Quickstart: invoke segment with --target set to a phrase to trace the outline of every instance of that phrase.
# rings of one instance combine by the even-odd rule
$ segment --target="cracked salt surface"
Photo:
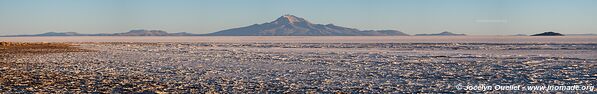
[[[2,61],[0,72],[4,81],[0,86],[0,91],[7,93],[19,92],[23,93],[38,92],[63,93],[109,93],[120,92],[124,93],[145,92],[202,93],[216,92],[223,93],[304,93],[308,92],[331,93],[337,92],[360,93],[406,93],[429,92],[446,92],[463,93],[467,92],[502,93],[531,92],[529,91],[458,91],[454,86],[458,84],[474,85],[479,84],[520,85],[597,85],[597,60],[593,57],[597,48],[597,44],[583,43],[574,44],[570,43],[563,44],[505,43],[389,43],[239,43],[163,42],[161,43],[77,43],[82,48],[96,50],[96,52],[83,52],[57,53],[19,57]],[[594,93],[594,91],[549,91],[553,92],[578,93]]]

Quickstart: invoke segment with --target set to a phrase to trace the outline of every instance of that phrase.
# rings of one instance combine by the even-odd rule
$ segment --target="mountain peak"
[[[309,22],[302,18],[287,14],[288,15],[284,15],[280,17],[271,23],[285,24],[284,23],[292,24],[301,23],[309,23]]]
[[[325,25],[321,24],[315,24],[311,23],[304,19],[293,15],[284,15],[269,23],[260,24],[256,24],[244,27],[230,29],[216,32],[207,34],[205,35],[224,36],[397,36],[408,35],[399,31],[393,30],[364,30],[364,31],[356,29],[337,26],[330,24]]]

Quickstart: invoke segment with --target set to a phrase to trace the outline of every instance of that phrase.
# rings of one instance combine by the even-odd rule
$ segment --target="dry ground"
[[[4,59],[9,57],[13,57],[21,55],[29,55],[42,54],[53,53],[74,52],[82,52],[93,51],[91,50],[81,49],[74,46],[78,46],[64,43],[29,43],[9,42],[0,42],[0,59]]]

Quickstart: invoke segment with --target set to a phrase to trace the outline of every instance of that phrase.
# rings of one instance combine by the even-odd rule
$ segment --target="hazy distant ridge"
[[[435,34],[417,34],[414,36],[466,36],[466,34],[457,34],[450,32],[444,31],[446,32],[443,32]]]
[[[195,36],[200,34],[195,34],[183,32],[177,33],[169,33],[165,31],[159,30],[148,30],[140,29],[138,30],[132,30],[128,32],[121,33],[107,34],[82,34],[74,32],[49,32],[40,34],[28,35],[15,35],[9,36],[7,37],[18,36],[16,37],[21,36]]]
[[[173,33],[169,33],[165,31],[159,30],[147,30],[141,29],[139,30],[132,30],[128,32],[122,33],[117,33],[113,35],[116,36],[192,36],[197,35],[199,34],[185,33],[187,32]]]

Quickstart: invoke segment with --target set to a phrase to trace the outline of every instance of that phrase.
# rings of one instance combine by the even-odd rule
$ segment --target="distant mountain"
[[[169,33],[169,36],[197,36],[201,34],[196,34],[184,32],[181,32],[177,33]]]
[[[414,36],[467,36],[464,34],[457,34],[445,31],[446,32],[442,32],[437,34],[417,34]]]
[[[6,37],[21,36],[109,36],[112,34],[82,34],[74,32],[48,32],[46,33],[39,34],[27,35],[15,35],[3,36]]]
[[[122,33],[116,33],[113,35],[118,36],[165,36],[169,35],[169,33],[165,31],[159,30],[147,30],[141,29],[139,30],[132,30],[128,32]]]
[[[41,34],[27,35],[19,35],[3,36],[5,37],[9,37],[28,36],[196,36],[200,34],[195,34],[183,32],[177,33],[169,33],[165,31],[159,30],[148,30],[140,29],[138,30],[132,30],[128,32],[123,33],[105,34],[82,34],[74,32],[49,32]]]
[[[230,29],[216,32],[207,34],[204,35],[213,36],[405,36],[409,35],[399,31],[393,30],[368,30],[362,31],[357,29],[338,26],[331,24],[324,25],[320,24],[315,24],[311,23],[304,19],[291,15],[284,15],[271,22],[260,24],[256,24],[244,27]]]
[[[545,32],[543,33],[531,35],[532,36],[564,36],[564,35],[559,33],[553,32]]]
[[[38,34],[34,35],[37,36],[78,36],[83,35],[75,32],[46,32],[48,33]]]
[[[529,36],[525,34],[514,34],[516,35],[511,35],[514,36]]]
[[[138,30],[132,30],[128,32],[122,33],[116,33],[112,35],[115,36],[193,36],[197,34],[185,33],[187,32],[175,33],[169,33],[165,31],[159,30],[148,30],[140,29]]]

